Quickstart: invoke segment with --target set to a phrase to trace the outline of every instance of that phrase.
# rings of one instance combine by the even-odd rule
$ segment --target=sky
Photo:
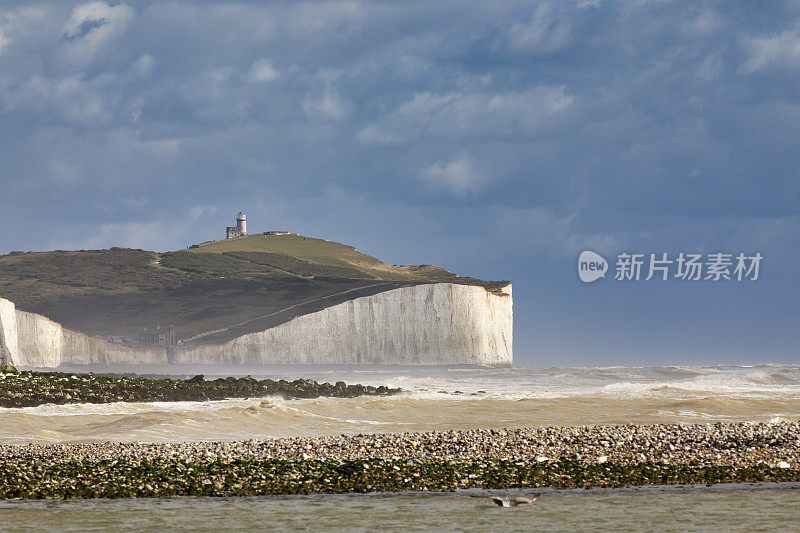
[[[599,365],[800,363],[800,5],[796,2],[594,0],[520,1],[253,2],[195,1],[0,1],[0,253],[16,250],[91,249],[124,246],[163,251],[223,236],[238,210],[246,211],[250,232],[280,229],[346,243],[393,264],[438,264],[459,274],[513,282],[516,365]],[[706,280],[614,279],[618,254],[680,253],[762,254],[758,279]],[[607,277],[587,284],[578,279],[577,258],[586,249],[608,260]]]

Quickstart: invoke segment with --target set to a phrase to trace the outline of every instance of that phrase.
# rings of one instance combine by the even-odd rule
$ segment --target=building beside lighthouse
[[[236,226],[226,228],[226,239],[230,239],[240,237],[247,236],[246,220],[246,216],[241,210],[236,216]]]

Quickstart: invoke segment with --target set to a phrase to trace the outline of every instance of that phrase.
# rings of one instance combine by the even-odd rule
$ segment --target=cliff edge
[[[187,343],[179,346],[173,362],[217,364],[373,364],[424,365],[447,364],[504,365],[513,363],[513,321],[511,284],[501,290],[489,291],[482,287],[444,283],[437,283],[400,288],[350,300],[291,320],[275,327],[241,336],[220,344],[191,345]],[[115,345],[102,338],[70,330],[44,317],[16,309],[13,302],[0,298],[0,358],[23,367],[56,367],[64,364],[167,363],[166,351],[157,347],[137,348]]]
[[[447,364],[510,365],[513,359],[512,347],[513,321],[511,284],[500,291],[490,292],[482,287],[440,283],[400,288],[348,301],[311,314],[301,316],[273,328],[239,337],[222,345],[193,347],[179,353],[177,361],[190,363],[351,364],[371,364],[424,365]]]
[[[167,252],[124,249],[36,252],[14,252],[0,256],[0,356],[28,367],[50,367],[66,364],[188,362],[360,364],[507,364],[511,362],[512,289],[509,281],[486,281],[456,274],[435,265],[392,265],[341,243],[294,234],[269,232],[193,246],[186,250]]]

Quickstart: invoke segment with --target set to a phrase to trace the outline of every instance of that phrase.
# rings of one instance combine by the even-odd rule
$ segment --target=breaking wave
[[[400,387],[406,392],[396,396],[343,399],[328,398],[293,400],[278,398],[238,399],[203,402],[172,402],[50,405],[0,410],[0,443],[58,442],[229,440],[351,433],[423,431],[463,428],[638,423],[703,423],[721,421],[773,421],[800,419],[800,366],[761,365],[757,366],[683,367],[535,368],[405,368],[340,368],[311,367],[235,369],[240,374],[289,379],[302,376],[320,381],[339,381]],[[204,368],[209,378],[215,375]]]

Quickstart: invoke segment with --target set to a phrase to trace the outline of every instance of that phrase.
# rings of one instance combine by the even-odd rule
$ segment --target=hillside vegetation
[[[271,236],[258,235],[204,246],[186,251],[160,253],[134,249],[112,248],[108,250],[13,253],[0,257],[0,297],[14,301],[19,309],[42,314],[70,328],[96,335],[135,335],[144,327],[175,325],[180,339],[198,343],[218,342],[277,325],[299,315],[310,313],[347,300],[413,284],[443,282],[480,285],[492,290],[504,286],[508,282],[489,282],[457,276],[439,267],[390,265],[343,244],[295,235]]]

